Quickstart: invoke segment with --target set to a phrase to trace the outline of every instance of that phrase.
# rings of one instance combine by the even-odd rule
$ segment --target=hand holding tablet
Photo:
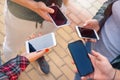
[[[47,48],[50,48],[56,45],[55,33],[54,35],[54,33],[51,33],[44,35],[30,40],[26,41],[25,45],[26,43],[26,49],[27,53],[38,51],[43,50]]]

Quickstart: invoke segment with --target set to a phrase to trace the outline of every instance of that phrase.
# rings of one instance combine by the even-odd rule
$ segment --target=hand
[[[54,13],[54,9],[50,8],[45,5],[45,3],[44,3],[40,1],[41,2],[37,2],[37,4],[38,8],[34,11],[44,19],[48,21],[51,21],[50,16],[49,18],[48,13]]]
[[[103,56],[99,53],[95,51],[92,50],[92,56],[90,53],[89,56],[90,58],[94,67],[94,72],[91,74],[80,78],[83,80],[87,80],[89,78],[96,80],[112,80],[114,76],[115,72],[115,68],[114,70],[111,65],[107,59],[107,58]]]
[[[35,61],[39,58],[43,56],[43,55],[49,51],[49,49],[46,49],[38,52],[26,53],[20,55],[23,56],[27,58],[30,62],[34,62]]]
[[[51,21],[50,16],[49,18],[48,13],[54,13],[54,10],[53,9],[46,6],[45,3],[44,3],[41,1],[37,2],[33,0],[10,0],[16,3],[29,9],[35,12],[39,15],[44,19],[48,21]]]
[[[83,27],[85,28],[94,29],[97,31],[99,31],[100,27],[98,21],[95,19],[90,19],[92,20],[88,20],[84,23]],[[96,40],[94,39],[84,39],[86,43],[88,41],[92,42],[96,42]]]
[[[29,53],[25,53],[21,54],[21,56],[25,56],[30,62],[36,61],[37,59],[41,57],[50,50],[48,49],[44,49],[46,50],[43,50],[35,52]],[[41,34],[40,32],[37,36],[37,34],[33,34],[29,36],[28,40],[41,36]]]
[[[84,23],[83,27],[84,25],[84,28],[95,29],[97,32],[100,28],[98,21],[95,19],[90,19],[92,20],[88,20]]]

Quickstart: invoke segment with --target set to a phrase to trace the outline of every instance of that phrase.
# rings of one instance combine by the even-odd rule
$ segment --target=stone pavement
[[[94,14],[95,16],[95,14],[104,1],[107,1],[105,0],[69,0],[69,5],[68,3],[66,12],[69,19],[71,21],[70,26],[66,26],[58,29],[55,34],[56,34],[57,46],[51,49],[49,53],[48,54],[47,53],[45,58],[46,58],[50,66],[51,71],[48,75],[44,75],[41,71],[40,72],[36,66],[37,65],[36,63],[32,63],[27,67],[26,71],[22,73],[21,78],[20,80],[73,80],[74,76],[74,70],[75,66],[71,64],[72,59],[70,55],[68,50],[67,45],[69,42],[74,41],[80,39],[76,33],[74,27],[77,25],[82,26],[85,21],[86,20],[91,19]],[[4,0],[0,0],[0,51],[2,48],[3,40],[5,35],[4,30],[4,19],[3,12]],[[4,62],[4,56],[2,53],[2,59]]]

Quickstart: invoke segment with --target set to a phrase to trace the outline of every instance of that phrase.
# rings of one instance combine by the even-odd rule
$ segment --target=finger
[[[87,80],[87,78],[85,77],[81,77],[81,80]]]
[[[83,27],[86,28],[91,26],[91,21],[89,20],[84,23],[86,24],[83,24]]]
[[[38,36],[42,36],[41,32],[40,34],[39,32]]]
[[[96,59],[100,60],[104,60],[106,58],[104,56],[97,52],[93,50],[92,51],[92,55],[96,57]]]
[[[89,78],[93,80],[94,78],[94,72],[90,74],[89,77]]]
[[[74,61],[72,59],[71,63],[74,64]]]
[[[43,10],[50,13],[54,13],[54,9],[51,8],[46,6],[44,3],[42,6],[41,4],[41,10]]]
[[[89,80],[90,79],[89,75],[85,76],[83,76],[82,75],[81,80]]]
[[[42,50],[35,52],[38,54],[44,53],[45,51],[45,53],[49,52],[49,49],[45,49],[45,50],[40,51]]]
[[[83,40],[86,42],[89,40],[85,38]]]
[[[55,3],[52,3],[52,6],[55,6]]]
[[[75,73],[78,73],[78,71],[76,67],[74,70]]]
[[[32,62],[43,56],[43,55],[49,51],[49,49],[44,49],[46,50],[43,50],[35,52],[30,53],[24,56],[31,62]]]
[[[93,55],[89,54],[88,55],[93,65],[94,67],[95,65],[95,57]]]
[[[48,14],[49,13],[44,12],[40,12],[39,14],[44,20],[52,22],[50,21],[52,21]]]
[[[35,34],[33,34],[29,36],[27,40],[28,40],[32,39],[36,37]]]
[[[95,44],[96,40],[97,39],[90,39],[90,42],[94,42]]]

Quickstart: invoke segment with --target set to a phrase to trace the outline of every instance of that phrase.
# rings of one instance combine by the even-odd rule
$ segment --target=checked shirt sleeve
[[[23,57],[23,56],[18,56],[14,58],[7,62],[7,63],[5,63],[4,65],[0,66],[0,73],[3,73],[4,74],[4,76],[8,76],[9,79],[8,80],[17,80],[21,72],[25,70],[27,66],[31,63],[28,60],[26,57]],[[7,79],[6,80],[7,80]]]

